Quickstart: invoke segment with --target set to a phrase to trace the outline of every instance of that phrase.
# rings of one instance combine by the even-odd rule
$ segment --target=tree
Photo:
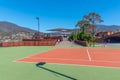
[[[96,13],[92,12],[90,13],[89,14],[84,16],[84,20],[88,21],[89,23],[90,25],[91,23],[92,28],[91,26],[92,30],[93,31],[91,31],[94,36],[95,34],[95,30],[97,26],[97,23],[100,23],[104,21],[102,20],[100,15]]]
[[[77,22],[76,27],[79,26],[82,32],[83,30],[84,34],[86,31],[90,26],[89,22],[85,20],[81,20]]]

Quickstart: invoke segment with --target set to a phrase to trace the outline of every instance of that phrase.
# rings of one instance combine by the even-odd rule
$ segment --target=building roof
[[[118,32],[113,34],[109,36],[108,37],[108,38],[115,37],[119,37],[120,39],[120,32]]]
[[[73,31],[73,29],[61,28],[57,28],[53,29],[50,29],[46,31],[50,31],[63,32],[69,32]]]

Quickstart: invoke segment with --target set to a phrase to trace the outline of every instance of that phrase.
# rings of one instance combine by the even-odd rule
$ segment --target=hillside
[[[110,30],[114,32],[118,29],[120,30],[120,26],[114,25],[100,25],[97,27],[97,31],[106,31]]]
[[[22,32],[29,33],[27,32],[33,33],[31,32],[36,32],[36,31],[28,28],[22,27],[13,23],[5,21],[0,21],[0,33],[10,33],[17,32],[15,33]],[[97,30],[98,31],[108,31],[106,30],[116,31],[118,28],[120,31],[120,26],[114,25],[109,25],[111,26],[107,25],[98,25]]]
[[[27,28],[19,26],[13,23],[4,21],[0,21],[0,33],[7,33],[20,32],[35,32],[35,30],[34,30]]]

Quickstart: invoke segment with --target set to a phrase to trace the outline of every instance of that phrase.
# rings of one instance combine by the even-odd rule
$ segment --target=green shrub
[[[78,32],[77,36],[77,40],[87,41],[88,43],[92,44],[92,43],[95,39],[94,35],[88,32]]]
[[[93,44],[95,39],[94,35],[88,32],[81,31],[80,33],[80,30],[77,34],[76,36],[73,32],[70,36],[69,39],[73,41],[77,40],[86,41],[90,44],[88,45],[92,45]]]
[[[69,39],[73,41],[77,40],[77,38],[75,34],[73,33],[72,33],[69,38]]]

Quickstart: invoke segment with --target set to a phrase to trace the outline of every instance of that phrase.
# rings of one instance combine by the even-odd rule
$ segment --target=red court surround
[[[17,62],[44,62],[49,63],[64,64],[68,64],[83,65],[97,66],[112,67],[120,67],[120,49],[113,49],[109,48],[111,49],[103,48],[105,49],[101,48],[92,48],[86,49],[88,48],[59,48],[51,50],[35,55],[20,59],[21,60],[17,60]]]

